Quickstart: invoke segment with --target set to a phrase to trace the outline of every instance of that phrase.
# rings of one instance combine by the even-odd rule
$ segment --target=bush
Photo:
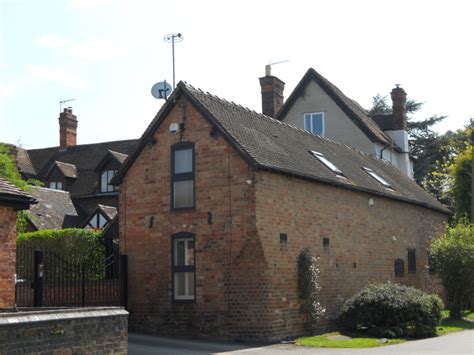
[[[20,234],[17,237],[17,248],[27,248],[43,250],[51,250],[65,259],[71,262],[78,263],[101,263],[106,258],[104,245],[100,236],[100,232],[88,229],[64,229],[60,230],[43,230]]]
[[[474,265],[474,229],[473,225],[466,221],[460,221],[456,226],[447,228],[444,234],[439,238],[434,240],[431,245],[430,256],[430,260],[442,282],[447,294],[450,316],[454,318],[461,318],[462,312],[468,306],[470,301],[474,299],[474,279],[473,275]]]
[[[370,334],[381,337],[391,338],[405,336],[413,336],[418,337],[435,335],[437,326],[441,318],[442,302],[438,296],[427,294],[417,289],[396,284],[370,284],[360,292],[346,301],[341,309],[341,320],[347,328],[358,331],[366,328]]]

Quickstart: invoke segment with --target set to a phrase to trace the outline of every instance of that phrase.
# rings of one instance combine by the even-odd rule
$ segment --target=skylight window
[[[340,177],[344,177],[342,171],[338,168],[331,162],[327,159],[325,158],[323,154],[312,150],[311,149],[310,153],[328,168],[338,176]]]
[[[377,174],[371,169],[366,167],[362,167],[362,169],[366,171],[370,176],[376,180],[385,187],[390,189],[392,188],[390,184],[387,181]]]

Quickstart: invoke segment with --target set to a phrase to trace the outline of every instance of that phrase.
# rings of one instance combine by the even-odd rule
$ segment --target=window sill
[[[196,303],[196,299],[172,299],[172,303],[175,304],[194,304]]]
[[[119,194],[118,190],[113,192],[99,192],[95,195],[98,196],[118,196]]]
[[[195,205],[194,207],[190,207],[176,208],[172,208],[171,207],[170,212],[185,212],[197,210],[196,209]]]

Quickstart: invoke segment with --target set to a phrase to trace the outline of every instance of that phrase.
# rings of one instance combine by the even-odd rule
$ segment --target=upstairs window
[[[316,151],[311,150],[310,153],[328,168],[339,177],[344,177],[342,171],[338,168],[331,162],[326,158],[325,158],[323,154]]]
[[[184,301],[195,301],[195,238],[193,234],[179,233],[172,238],[172,264],[173,296],[173,300]]]
[[[322,112],[318,112],[316,113],[305,113],[304,116],[304,129],[309,132],[313,134],[317,134],[321,136],[324,136],[324,113]]]
[[[171,172],[172,184],[172,209],[186,209],[195,207],[195,186],[194,182],[195,178],[194,163],[194,145],[191,143],[178,143],[172,147],[172,162],[171,166],[172,170]]]
[[[408,272],[411,273],[416,273],[416,250],[414,249],[409,249],[407,250],[408,262]]]
[[[100,190],[101,193],[113,192],[118,191],[118,186],[112,185],[110,182],[113,177],[117,171],[118,170],[106,170],[101,173]]]
[[[366,167],[362,167],[363,170],[365,171],[373,178],[385,187],[391,189],[392,189],[391,185],[384,179],[373,171],[372,169]]]
[[[108,220],[99,212],[98,212],[92,216],[85,227],[87,229],[103,229],[106,225],[108,222]]]
[[[63,189],[63,185],[62,181],[51,181],[53,182],[49,182],[49,188],[52,189],[61,190],[65,190]]]

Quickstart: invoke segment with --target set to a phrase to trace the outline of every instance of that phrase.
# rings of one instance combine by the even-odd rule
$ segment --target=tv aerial
[[[159,99],[163,99],[167,100],[167,98],[171,92],[172,88],[170,84],[166,82],[166,79],[165,81],[154,84],[152,88],[151,89],[151,93],[154,98]]]
[[[168,34],[163,37],[165,42],[170,43],[172,43],[172,53],[173,73],[173,91],[175,88],[175,62],[174,45],[175,43],[183,41],[184,39],[183,35],[180,33],[176,34]]]
[[[60,112],[62,112],[63,104],[64,104],[71,101],[75,101],[76,99],[74,98],[72,99],[61,100],[59,101],[60,107]]]

